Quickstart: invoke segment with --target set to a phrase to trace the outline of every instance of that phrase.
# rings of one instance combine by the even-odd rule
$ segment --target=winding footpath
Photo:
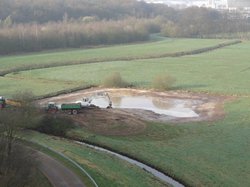
[[[85,187],[84,183],[82,182],[80,178],[69,169],[62,164],[56,160],[48,156],[43,153],[37,151],[36,153],[35,151],[35,156],[39,163],[39,168],[41,171],[48,179],[51,183],[53,187]]]

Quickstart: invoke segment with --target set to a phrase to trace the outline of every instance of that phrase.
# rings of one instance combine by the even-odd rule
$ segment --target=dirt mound
[[[78,123],[78,125],[82,126],[88,129],[88,130],[97,134],[112,136],[125,136],[139,134],[143,132],[146,126],[145,123],[136,117],[122,110],[106,109],[102,109],[94,108],[92,109],[88,109],[82,110],[82,112],[78,115],[71,116],[72,119]]]

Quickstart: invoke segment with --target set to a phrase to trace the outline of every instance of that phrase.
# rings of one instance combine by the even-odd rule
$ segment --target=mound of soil
[[[139,134],[143,132],[146,126],[144,122],[131,114],[128,113],[122,110],[106,109],[92,108],[94,109],[88,109],[82,110],[81,114],[71,116],[72,119],[78,123],[78,125],[85,127],[88,130],[97,134],[112,136],[123,136],[134,135]]]

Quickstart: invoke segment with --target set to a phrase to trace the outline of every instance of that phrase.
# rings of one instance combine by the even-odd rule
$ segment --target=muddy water
[[[137,109],[148,110],[158,114],[170,116],[175,117],[184,118],[199,117],[199,116],[194,110],[192,107],[193,103],[192,104],[190,100],[180,99],[175,99],[171,98],[163,99],[146,96],[115,96],[111,98],[113,106],[113,108],[133,109]],[[102,108],[106,108],[108,106],[108,102],[104,98],[100,98],[98,99],[94,99],[91,103]]]
[[[172,186],[177,187],[184,187],[184,185],[175,180],[161,172],[147,165],[135,160],[117,153],[100,147],[91,145],[89,144],[77,141],[77,143],[81,144],[99,151],[107,153],[115,156],[119,158],[137,166],[145,170],[153,175],[157,178]]]

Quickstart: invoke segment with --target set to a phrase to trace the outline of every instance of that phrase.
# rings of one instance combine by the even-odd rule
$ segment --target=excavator
[[[108,103],[106,108],[112,108],[112,102],[107,92],[98,92],[93,95],[89,97],[85,97],[81,100],[77,101],[73,103],[67,103],[59,104],[59,105],[54,102],[49,102],[45,110],[50,113],[55,113],[59,111],[59,110],[64,111],[70,111],[70,114],[77,114],[79,113],[81,109],[87,108],[98,107],[92,103],[93,101],[94,100],[100,98],[104,98],[106,102],[105,103],[109,102]]]
[[[106,92],[98,92],[93,95],[89,97],[85,97],[81,100],[83,101],[77,101],[74,103],[80,103],[83,109],[84,108],[88,108],[92,106],[96,106],[92,103],[93,101],[94,100],[99,98],[103,98],[107,100],[108,104],[109,105],[105,108],[112,108],[112,102],[108,93]]]

